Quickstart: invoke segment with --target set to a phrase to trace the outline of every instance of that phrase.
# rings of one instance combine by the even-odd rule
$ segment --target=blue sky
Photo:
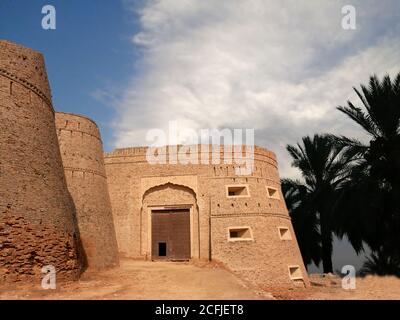
[[[96,96],[98,90],[105,87],[121,90],[131,77],[134,63],[139,53],[132,47],[131,38],[138,28],[137,22],[125,8],[121,2],[108,0],[103,1],[93,0],[76,1],[66,0],[51,1],[25,0],[0,0],[0,37],[35,49],[44,53],[53,96],[53,102],[55,110],[83,114],[95,120],[100,125],[106,149],[111,149],[112,130],[111,121],[115,115],[114,107]],[[42,7],[47,4],[55,5],[56,11],[56,30],[45,30],[41,28]]]
[[[150,128],[158,128],[167,131],[169,121],[177,121],[180,129],[255,128],[255,142],[277,153],[281,175],[285,177],[298,177],[299,173],[291,167],[289,157],[285,149],[286,143],[295,144],[302,136],[322,132],[327,132],[365,139],[363,132],[334,108],[349,100],[358,103],[352,87],[367,82],[370,75],[395,74],[400,71],[400,1],[396,0],[228,0],[55,0],[0,0],[0,37],[41,51],[45,57],[56,110],[86,115],[97,122],[101,131],[106,152],[114,148],[147,144],[145,137]],[[336,241],[334,256],[335,268],[347,263],[360,265],[360,261],[345,242]],[[41,8],[47,4],[53,4],[57,11],[57,30],[42,30],[41,25]],[[352,4],[356,10],[356,30],[344,30],[341,25],[343,5]]]

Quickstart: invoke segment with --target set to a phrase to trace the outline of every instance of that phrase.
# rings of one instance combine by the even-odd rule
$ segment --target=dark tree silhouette
[[[380,250],[370,254],[360,271],[360,275],[363,276],[369,274],[375,274],[380,276],[389,275],[387,274],[394,275],[400,278],[400,260],[397,258]]]
[[[319,220],[314,211],[309,208],[311,204],[308,203],[308,198],[307,187],[298,181],[283,178],[281,187],[289,213],[291,217],[292,223],[303,259],[306,266],[313,262],[315,265],[319,265],[321,261],[321,236],[319,230]]]
[[[348,176],[349,168],[349,164],[352,159],[349,155],[351,154],[343,143],[337,143],[335,138],[330,135],[314,135],[314,137],[303,137],[302,143],[295,146],[288,145],[287,149],[293,160],[292,165],[300,170],[303,178],[303,182],[296,182],[289,180],[283,180],[288,200],[290,213],[295,217],[296,234],[301,238],[307,237],[302,233],[312,229],[311,238],[320,238],[316,245],[321,243],[322,261],[324,273],[333,272],[332,261],[332,237],[334,229],[333,216],[333,210],[338,193]],[[305,254],[305,260],[319,261],[315,254],[317,249],[304,240],[302,250]],[[293,194],[297,197],[298,206],[293,209],[291,206]],[[319,223],[319,231],[314,227]]]
[[[357,140],[344,137],[336,137],[337,143],[345,147],[347,151],[357,155],[357,160],[351,169],[350,178],[341,187],[341,193],[335,209],[337,220],[336,230],[339,236],[347,235],[357,253],[363,250],[363,242],[367,243],[373,252],[364,267],[364,272],[368,272],[380,274],[399,274],[400,265],[400,135],[400,72],[393,81],[387,75],[380,81],[376,76],[370,77],[369,86],[361,85],[361,91],[354,89],[362,103],[362,108],[356,106],[349,101],[347,106],[337,108],[363,128],[370,139],[369,144],[364,144]],[[393,267],[397,264],[397,269]]]

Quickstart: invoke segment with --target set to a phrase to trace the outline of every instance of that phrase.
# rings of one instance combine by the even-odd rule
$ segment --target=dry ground
[[[362,279],[357,278],[357,289],[350,291],[342,290],[341,285],[341,279],[333,276],[311,276],[312,287],[305,289],[298,288],[292,290],[275,288],[258,289],[242,281],[223,268],[213,264],[196,265],[187,263],[155,262],[140,261],[128,259],[121,259],[121,267],[99,272],[86,272],[78,282],[60,284],[57,290],[43,290],[39,288],[18,287],[10,288],[0,288],[0,299],[155,299],[256,299],[400,299],[400,279],[392,277],[369,277]]]
[[[112,269],[99,272],[86,272],[78,282],[63,284],[56,290],[42,290],[38,288],[33,291],[31,289],[19,287],[13,291],[0,288],[0,299],[164,299],[233,299],[272,299],[271,295],[256,291],[248,287],[229,272],[214,265],[208,265],[197,266],[187,263],[161,262],[153,262],[122,259],[119,268]]]
[[[276,299],[288,299],[292,300],[296,299],[309,300],[400,300],[400,279],[395,277],[388,277],[368,276],[364,278],[356,278],[356,290],[344,290],[341,285],[342,279],[336,276],[324,275],[310,275],[311,288],[290,290],[279,290],[279,288],[270,288],[269,291]]]

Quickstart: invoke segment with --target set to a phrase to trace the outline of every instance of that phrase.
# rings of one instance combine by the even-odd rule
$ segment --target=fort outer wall
[[[122,255],[130,257],[152,259],[151,230],[151,212],[152,208],[190,207],[190,224],[191,260],[214,260],[220,262],[244,279],[263,286],[280,286],[309,285],[309,280],[307,275],[281,190],[276,158],[274,153],[259,147],[254,148],[254,170],[247,176],[238,176],[235,171],[239,165],[225,164],[223,160],[218,165],[208,164],[171,164],[168,155],[171,147],[165,150],[167,164],[149,164],[146,158],[147,147],[119,149],[105,155],[105,164],[119,248]],[[232,186],[246,187],[247,195],[230,197],[227,189]],[[206,146],[205,150],[198,146],[198,160],[206,154],[212,159],[211,146]],[[231,233],[236,230],[248,230],[242,239],[231,238]],[[229,158],[232,154],[225,156],[224,147],[220,147],[220,159]],[[273,195],[269,194],[268,189],[274,191]]]
[[[85,117],[67,113],[57,112],[55,116],[57,133],[68,187],[75,204],[79,229],[88,267],[95,269],[101,269],[115,266],[119,264],[118,250],[105,172],[103,157],[103,151],[102,142],[99,130],[95,122]]]
[[[43,276],[41,272],[42,266],[51,265],[55,267],[57,274],[57,281],[78,279],[81,271],[81,262],[79,234],[75,217],[75,208],[67,188],[56,132],[50,89],[43,56],[35,51],[0,39],[0,282],[8,282],[29,281],[40,285]]]

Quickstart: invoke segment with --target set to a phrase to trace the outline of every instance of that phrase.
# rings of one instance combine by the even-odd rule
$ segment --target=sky
[[[396,0],[278,0],[147,0],[55,0],[0,0],[0,37],[38,50],[44,53],[56,110],[86,115],[96,121],[100,127],[105,150],[148,144],[146,134],[150,129],[157,128],[168,131],[169,121],[176,121],[180,129],[255,128],[255,143],[277,153],[281,177],[298,177],[299,173],[293,167],[284,146],[300,141],[302,136],[325,132],[340,134],[365,140],[363,132],[335,108],[349,100],[358,103],[352,88],[367,82],[370,75],[394,75],[400,71],[400,2]],[[359,266],[360,262],[345,242],[335,241],[334,261],[337,266],[349,263]],[[51,3],[56,9],[56,30],[45,30],[41,27],[42,7]],[[356,30],[346,30],[342,28],[343,5],[352,5],[356,10]]]

